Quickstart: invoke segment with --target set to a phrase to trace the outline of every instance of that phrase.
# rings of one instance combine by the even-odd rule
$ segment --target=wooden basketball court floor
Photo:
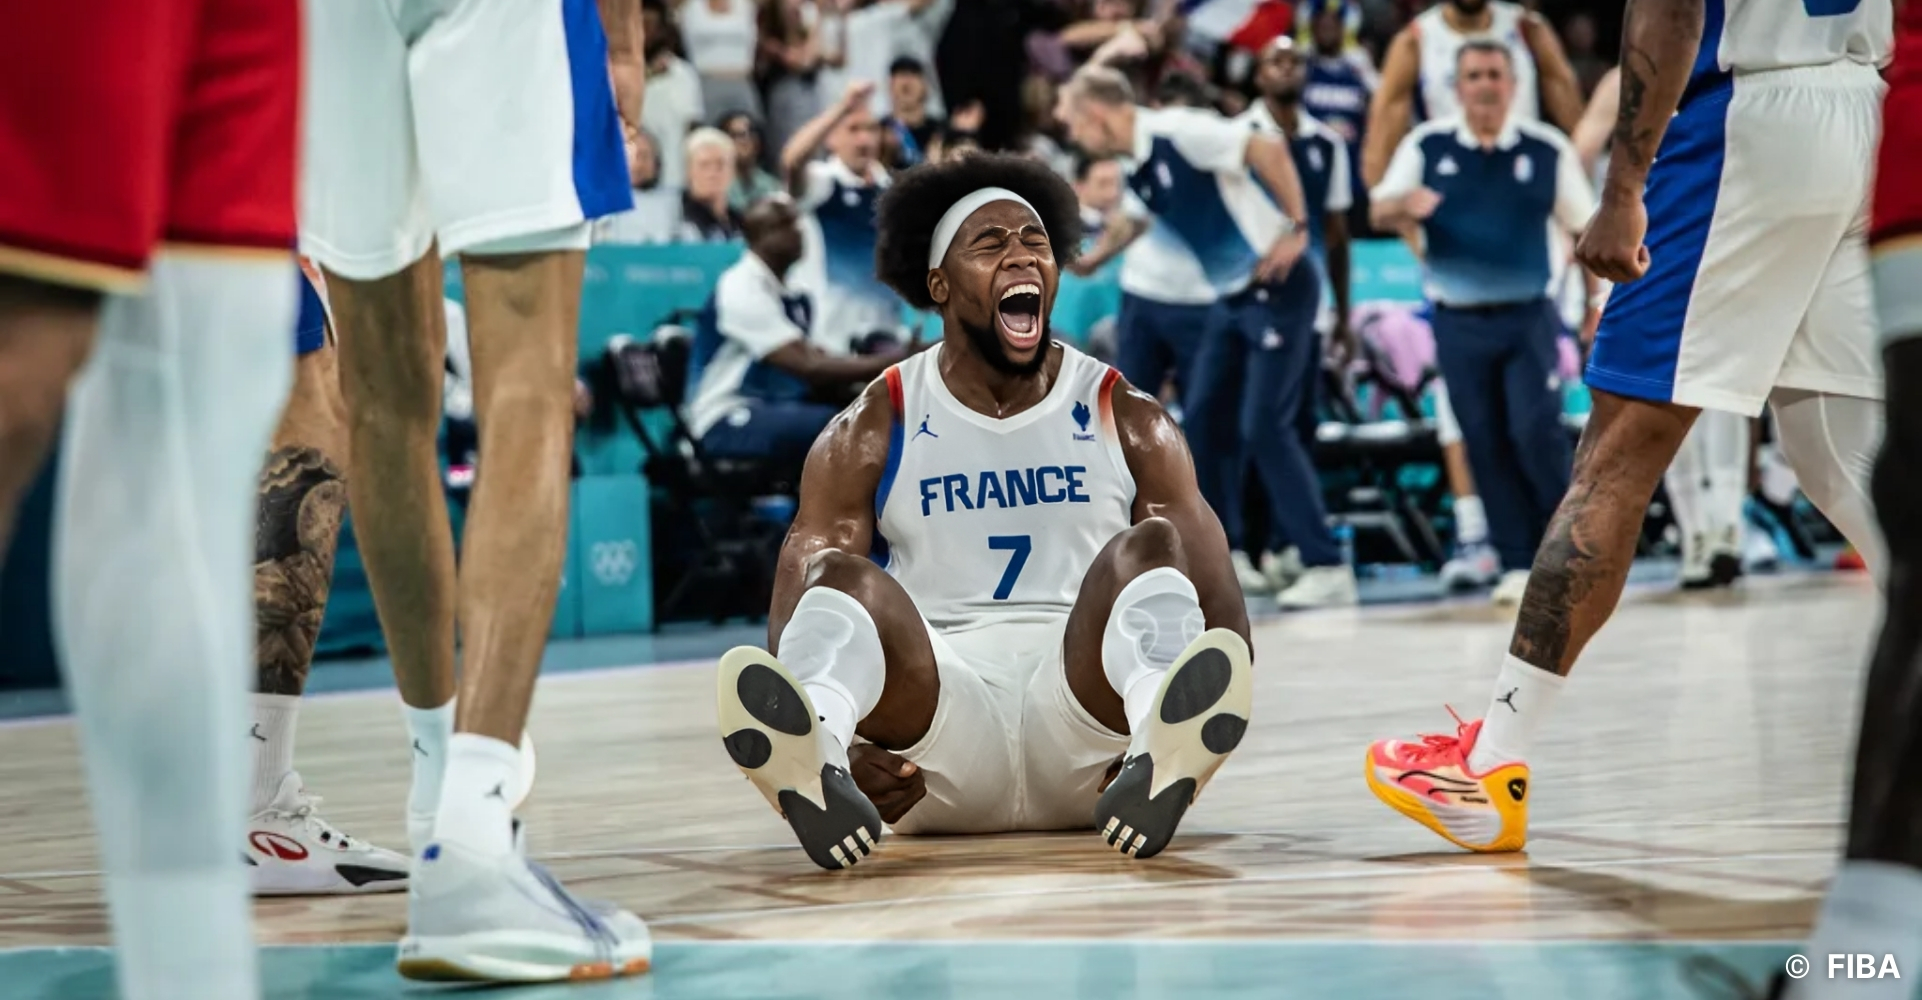
[[[713,724],[712,662],[570,674],[544,679],[531,725],[540,749],[540,783],[526,808],[531,852],[585,895],[615,900],[650,918],[659,944],[655,973],[639,981],[487,991],[501,998],[1041,998],[1420,997],[1583,998],[1738,997],[1777,968],[1809,927],[1836,862],[1861,679],[1880,604],[1866,579],[1818,575],[1748,581],[1735,591],[1701,596],[1634,589],[1575,674],[1534,760],[1533,834],[1526,855],[1463,855],[1372,799],[1361,780],[1363,748],[1370,739],[1451,726],[1443,704],[1478,713],[1510,632],[1508,616],[1480,604],[1460,603],[1275,617],[1258,622],[1256,713],[1246,741],[1198,802],[1170,850],[1147,863],[1119,858],[1088,833],[886,840],[876,856],[849,873],[818,871],[723,753]],[[70,723],[58,718],[0,726],[0,998],[113,996],[87,809]],[[310,998],[426,996],[390,971],[404,895],[260,901],[257,917],[269,996]],[[302,715],[298,764],[333,822],[377,842],[400,846],[408,752],[391,691],[315,698]]]

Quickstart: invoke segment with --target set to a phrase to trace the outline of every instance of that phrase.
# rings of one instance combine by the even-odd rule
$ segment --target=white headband
[[[993,202],[1012,201],[1025,206],[1039,218],[1039,214],[1027,200],[1013,191],[999,187],[989,187],[975,191],[959,200],[941,217],[934,230],[930,248],[928,268],[932,270],[939,267],[963,223],[978,209]]]

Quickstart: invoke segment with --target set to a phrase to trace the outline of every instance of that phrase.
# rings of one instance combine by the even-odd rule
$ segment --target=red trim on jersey
[[[1110,440],[1119,440],[1114,414],[1113,399],[1113,389],[1121,378],[1121,372],[1110,366],[1104,375],[1099,387],[1098,394],[1100,417],[1103,430]]]
[[[889,367],[884,373],[891,405],[893,409],[893,420],[898,423],[904,420],[905,401],[903,381],[898,365]]]

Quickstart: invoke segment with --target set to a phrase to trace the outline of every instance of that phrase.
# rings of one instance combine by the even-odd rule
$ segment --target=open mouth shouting
[[[1016,352],[1025,352],[1034,348],[1040,341],[1044,331],[1041,286],[1033,281],[1023,281],[1009,286],[1002,291],[997,307],[998,323],[1009,347]]]

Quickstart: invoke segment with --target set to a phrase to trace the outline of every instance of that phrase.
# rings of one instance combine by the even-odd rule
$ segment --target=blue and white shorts
[[[1882,381],[1865,242],[1869,188],[1880,129],[1881,78],[1871,66],[1839,64],[1729,75],[1689,95],[1669,126],[1645,190],[1651,268],[1642,279],[1612,289],[1586,373],[1588,385],[1617,395],[1757,415],[1776,386],[1880,400]]]
[[[301,206],[302,249],[333,273],[362,281],[386,277],[419,260],[436,241],[445,256],[476,249],[500,252],[585,248],[588,221],[632,207],[624,141],[609,80],[606,43],[595,0],[327,0],[305,4],[307,42]]]

